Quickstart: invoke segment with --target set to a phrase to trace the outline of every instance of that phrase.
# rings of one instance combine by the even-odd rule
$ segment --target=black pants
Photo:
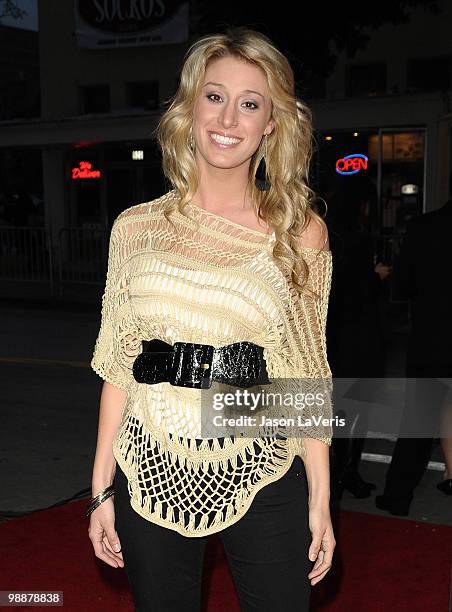
[[[311,586],[307,576],[314,564],[308,558],[311,535],[308,522],[308,490],[304,462],[296,455],[288,472],[281,479],[267,485],[257,493],[249,509],[239,521],[218,533],[222,541],[237,591],[242,612],[308,612]],[[146,520],[133,510],[130,504],[126,478],[118,464],[115,479],[115,502],[116,528],[121,542],[125,567],[137,612],[200,612],[204,552],[208,536],[198,537],[186,537],[173,530],[158,525]]]
[[[408,509],[414,497],[414,491],[420,482],[431,457],[435,438],[441,435],[439,424],[441,415],[441,408],[446,396],[447,386],[436,380],[436,378],[444,378],[450,380],[452,375],[452,364],[421,364],[407,362],[407,378],[417,379],[417,389],[414,402],[406,406],[403,415],[400,428],[400,435],[396,442],[391,462],[386,475],[383,495],[390,504],[404,509]],[[423,437],[411,437],[412,432],[425,432]]]

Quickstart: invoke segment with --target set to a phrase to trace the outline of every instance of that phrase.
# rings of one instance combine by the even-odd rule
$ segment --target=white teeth
[[[211,134],[212,139],[213,139],[217,142],[228,145],[229,144],[238,144],[240,141],[240,139],[225,137],[215,133]]]

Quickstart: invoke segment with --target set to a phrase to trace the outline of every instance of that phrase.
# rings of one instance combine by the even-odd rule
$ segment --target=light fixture
[[[144,151],[142,150],[132,150],[132,160],[143,160],[144,158]]]
[[[355,137],[356,137],[360,134],[358,132],[354,132],[353,135]]]
[[[325,136],[325,140],[330,141],[334,138],[331,136]]]
[[[419,186],[414,184],[405,184],[401,186],[401,193],[404,195],[411,195],[418,194],[419,192]]]

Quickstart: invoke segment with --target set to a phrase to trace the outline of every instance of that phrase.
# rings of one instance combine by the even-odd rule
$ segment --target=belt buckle
[[[211,345],[182,342],[175,342],[173,346],[174,354],[173,364],[169,376],[169,380],[170,384],[179,386],[204,389],[211,387],[213,374],[212,369],[214,351],[214,347]]]

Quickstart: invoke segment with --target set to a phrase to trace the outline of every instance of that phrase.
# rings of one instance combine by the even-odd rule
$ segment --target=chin
[[[236,163],[226,162],[221,162],[213,160],[206,160],[207,164],[218,169],[223,169],[227,170],[235,168],[241,165],[242,162]]]
[[[210,166],[221,169],[230,169],[235,168],[240,166],[248,161],[247,159],[241,159],[233,158],[233,156],[229,156],[220,153],[216,155],[214,154],[205,155],[201,154],[201,156],[205,163]]]

